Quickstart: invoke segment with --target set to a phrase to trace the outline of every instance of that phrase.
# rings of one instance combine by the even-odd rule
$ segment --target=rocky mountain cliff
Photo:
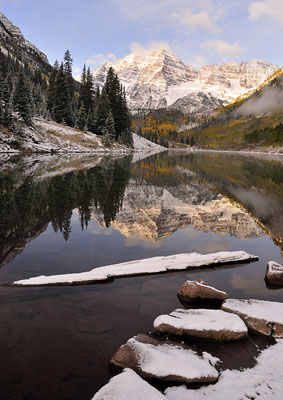
[[[129,107],[133,110],[171,107],[183,110],[187,112],[203,111],[219,107],[232,101],[236,98],[259,86],[267,78],[277,70],[279,66],[266,62],[255,60],[239,63],[233,62],[225,64],[205,66],[198,71],[191,66],[187,66],[172,53],[161,49],[153,53],[144,59],[132,54],[120,60],[116,64],[104,63],[93,71],[95,83],[101,87],[105,81],[108,69],[112,65],[126,89]]]
[[[0,51],[7,55],[9,54],[12,57],[22,63],[27,63],[35,68],[40,69],[44,73],[50,72],[51,67],[47,58],[45,54],[39,50],[25,38],[18,27],[14,26],[12,22],[4,15],[0,12]]]

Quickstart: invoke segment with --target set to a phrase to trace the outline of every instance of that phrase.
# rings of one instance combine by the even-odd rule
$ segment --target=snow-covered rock
[[[127,341],[127,343],[119,348],[110,361],[110,365],[121,368],[131,368],[144,378],[154,378],[162,380],[189,383],[210,383],[215,382],[218,378],[219,374],[209,361],[213,355],[206,353],[204,358],[200,357],[194,350],[186,348],[180,344],[171,342],[161,343],[149,335],[141,334]]]
[[[156,318],[154,322],[154,328],[160,332],[164,332],[174,334],[179,336],[186,335],[200,339],[220,341],[228,341],[241,340],[246,338],[248,334],[247,328],[243,321],[238,316],[224,312],[220,310],[194,309],[185,310],[181,309],[177,309],[168,315],[162,315]],[[231,318],[232,315],[238,318]]]
[[[144,152],[144,151],[148,152],[152,152],[152,154],[156,153],[156,152],[168,150],[166,148],[148,140],[134,133],[133,134],[133,139],[134,149],[135,151]]]
[[[277,65],[257,60],[240,63],[233,62],[226,64],[205,66],[198,72],[192,67],[186,65],[171,52],[161,49],[152,53],[144,59],[132,54],[120,60],[116,64],[110,63],[104,63],[93,71],[95,84],[102,86],[105,81],[108,70],[110,66],[114,68],[126,90],[129,107],[133,110],[168,107],[181,109],[186,112],[203,111],[216,108],[258,87],[261,83],[278,69]]]
[[[203,267],[214,267],[218,265],[229,264],[243,262],[250,262],[258,259],[258,257],[247,253],[243,251],[236,251],[232,252],[221,252],[203,255],[198,253],[190,253],[167,256],[156,257],[145,259],[96,268],[88,272],[46,276],[40,276],[13,282],[13,285],[22,286],[58,285],[82,284],[87,283],[102,281],[119,277],[125,277],[161,273],[191,269],[193,270]]]
[[[137,375],[135,372],[130,369],[125,369],[122,373],[114,377],[103,387],[95,394],[92,400],[126,400],[124,399],[133,400],[166,400],[165,396],[163,395],[156,389]]]
[[[265,279],[268,284],[270,285],[282,287],[283,285],[283,266],[278,263],[274,262],[275,261],[270,261],[269,263],[268,261]]]
[[[181,300],[186,302],[211,301],[221,302],[227,299],[227,293],[216,289],[203,282],[193,281],[187,280],[182,286],[178,292],[178,296]]]
[[[283,341],[279,340],[276,344],[264,350],[258,358],[256,366],[250,369],[240,370],[232,370],[228,369],[222,372],[218,381],[216,384],[202,387],[198,389],[189,389],[184,386],[166,388],[165,395],[167,400],[248,400],[252,399],[265,400],[281,400],[283,391]]]
[[[260,334],[277,338],[283,338],[283,303],[257,300],[229,299],[222,304],[222,310],[235,314],[241,317],[250,330]]]

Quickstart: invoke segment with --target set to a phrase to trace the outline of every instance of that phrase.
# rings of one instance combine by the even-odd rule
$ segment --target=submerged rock
[[[222,310],[228,312],[236,314],[241,317],[251,331],[261,334],[278,338],[283,338],[283,303],[257,300],[227,299],[222,306]]]
[[[218,341],[229,341],[240,340],[246,338],[248,334],[247,327],[239,317],[232,319],[230,314],[220,310],[194,309],[185,310],[181,309],[177,309],[168,315],[161,315],[154,320],[154,328],[160,332],[166,332],[181,336],[182,335],[187,335],[199,339]]]
[[[206,353],[205,357],[201,357],[193,350],[188,347],[175,342],[169,341],[165,343],[156,339],[149,335],[141,334],[127,341],[127,343],[119,348],[110,361],[110,365],[120,368],[131,368],[144,378],[154,378],[167,381],[189,383],[212,383],[217,381],[219,374],[209,360],[216,362],[220,360],[214,357],[210,354]]]
[[[227,293],[226,293],[208,285],[205,281],[193,281],[187,280],[180,289],[178,293],[178,298],[185,302],[204,302],[206,301],[221,302],[227,299]]]
[[[268,284],[271,285],[282,287],[283,287],[283,266],[278,263],[274,262],[275,261],[270,261],[269,263],[268,261],[265,279]]]
[[[94,396],[91,400],[126,400],[124,399],[133,400],[131,399],[139,400],[143,400],[147,399],[154,400],[166,400],[165,396],[163,395],[156,389],[137,375],[135,372],[130,369],[125,369],[122,373],[112,378],[109,383],[102,387]]]

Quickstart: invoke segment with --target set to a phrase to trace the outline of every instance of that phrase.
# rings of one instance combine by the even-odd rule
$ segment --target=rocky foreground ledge
[[[283,391],[283,361],[282,357],[283,347],[283,303],[254,300],[225,299],[227,295],[202,281],[188,281],[181,287],[182,299],[203,306],[204,301],[210,302],[214,297],[223,310],[201,308],[195,309],[177,309],[169,314],[157,317],[153,324],[158,333],[140,334],[130,339],[116,351],[110,361],[110,367],[123,372],[114,378],[96,393],[92,400],[121,400],[128,399],[142,400],[146,399],[161,400],[246,400],[250,399],[271,400],[281,400]],[[213,341],[234,342],[242,339],[243,348],[247,349],[246,344],[250,343],[257,351],[251,353],[252,367],[233,371],[227,367],[226,352],[230,353],[227,358],[237,358],[237,347],[228,347],[227,342],[221,345],[223,360],[215,356],[215,347],[210,347],[211,354],[203,350],[203,345],[196,339],[206,343]],[[248,331],[269,337],[269,347],[260,352],[255,338],[248,337]],[[171,386],[161,392],[145,380],[151,378],[151,383],[162,382],[170,382]],[[197,388],[191,384],[206,385]],[[219,295],[224,301],[221,307]],[[177,337],[181,335],[182,341]],[[175,382],[178,386],[172,386]]]
[[[39,286],[62,285],[74,285],[96,283],[110,281],[115,278],[128,277],[143,275],[157,274],[188,270],[194,270],[207,267],[216,267],[225,265],[256,261],[259,260],[257,256],[249,254],[244,251],[236,251],[232,252],[220,252],[203,255],[198,253],[190,253],[167,256],[157,257],[133,261],[96,268],[88,272],[46,276],[44,275],[16,281],[8,284],[14,286]]]

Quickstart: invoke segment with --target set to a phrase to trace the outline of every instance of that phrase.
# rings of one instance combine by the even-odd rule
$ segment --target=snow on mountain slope
[[[107,72],[110,66],[114,68],[127,92],[128,105],[131,110],[169,107],[183,110],[187,112],[203,111],[218,107],[232,101],[239,96],[244,94],[260,85],[264,80],[278,69],[277,65],[257,60],[240,63],[233,62],[226,64],[205,66],[198,72],[192,66],[187,66],[173,54],[165,50],[161,49],[143,59],[132,53],[115,64],[105,63],[95,69],[93,73],[95,83],[101,87],[105,81]]]
[[[4,14],[0,13],[0,50],[5,54],[9,53],[12,56],[16,58],[21,62],[27,62],[36,68],[50,68],[49,62],[45,54],[38,49],[25,38],[22,33],[20,29],[13,24]]]

